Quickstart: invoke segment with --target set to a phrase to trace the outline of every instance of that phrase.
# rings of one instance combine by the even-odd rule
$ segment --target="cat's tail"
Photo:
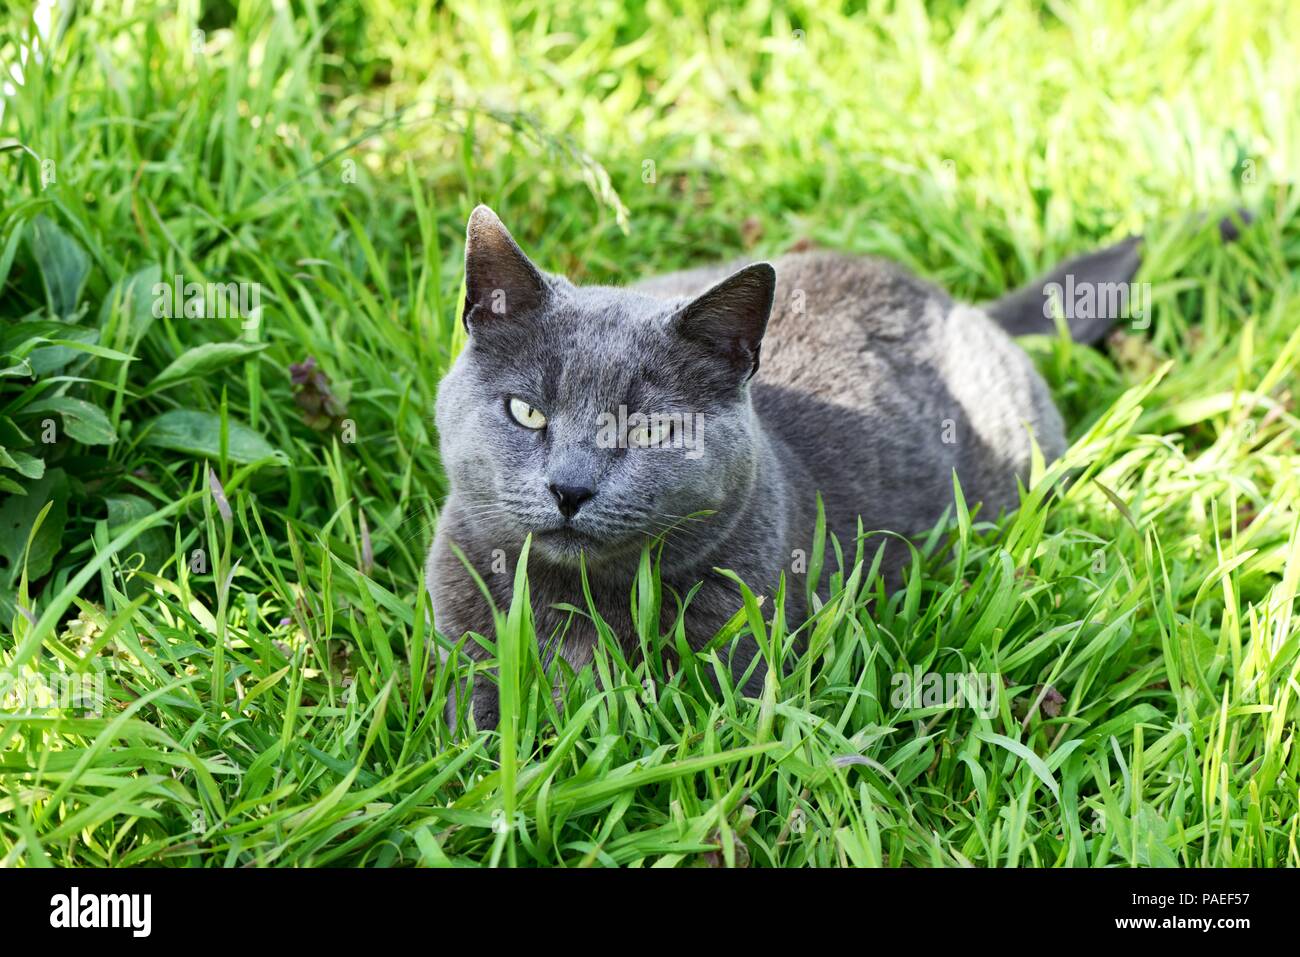
[[[1072,340],[1089,345],[1100,341],[1115,323],[1122,319],[1136,318],[1131,283],[1141,263],[1142,236],[1131,236],[1110,246],[1069,259],[1045,274],[997,300],[983,305],[982,309],[1012,336],[1054,333],[1057,312],[1065,318]],[[1219,221],[1220,238],[1229,242],[1238,238],[1240,225],[1248,225],[1253,219],[1244,209]]]

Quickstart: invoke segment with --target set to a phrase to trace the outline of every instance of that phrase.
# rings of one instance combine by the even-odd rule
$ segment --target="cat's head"
[[[558,563],[575,564],[584,550],[590,562],[639,552],[642,542],[676,525],[688,528],[687,515],[710,510],[722,521],[752,480],[757,452],[748,381],[758,368],[760,344],[773,302],[775,273],[766,262],[746,267],[693,299],[664,300],[621,288],[576,286],[561,277],[545,274],[528,259],[493,212],[482,205],[473,212],[467,228],[465,321],[469,342],[440,386],[437,406],[442,458],[455,494],[479,540],[511,546],[533,533],[534,553]]]

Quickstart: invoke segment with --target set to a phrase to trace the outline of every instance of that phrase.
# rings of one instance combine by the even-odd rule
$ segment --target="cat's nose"
[[[583,504],[595,494],[594,488],[582,486],[559,485],[551,482],[549,489],[556,501],[560,511],[565,518],[570,518],[577,513]]]

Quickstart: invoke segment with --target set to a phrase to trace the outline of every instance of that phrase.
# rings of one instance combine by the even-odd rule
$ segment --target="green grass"
[[[26,63],[0,118],[0,659],[0,863],[7,865],[480,865],[1299,865],[1300,757],[1294,747],[1300,694],[1300,424],[1293,406],[1300,346],[1300,221],[1289,175],[1300,157],[1300,7],[1288,2],[853,3],[848,13],[820,4],[655,2],[453,3],[418,13],[393,0],[155,4],[84,3],[23,61],[32,23],[12,9],[0,25],[0,59]],[[441,721],[449,669],[432,669],[420,567],[445,489],[431,416],[438,381],[455,352],[462,224],[477,201],[493,205],[540,264],[587,281],[617,281],[743,252],[772,256],[799,240],[890,256],[972,300],[995,295],[1053,261],[1134,229],[1153,229],[1142,279],[1153,284],[1154,319],[1103,353],[1047,338],[1030,344],[1067,415],[1074,445],[999,526],[961,509],[921,547],[906,590],[886,596],[871,571],[875,538],[825,548],[834,593],[810,623],[781,621],[779,594],[751,600],[734,621],[780,660],[797,628],[812,650],[755,702],[729,691],[722,649],[667,674],[656,649],[681,637],[641,625],[649,663],[625,662],[610,643],[557,710],[540,674],[522,582],[494,637],[512,707],[498,732],[470,736]],[[180,273],[189,281],[261,283],[262,321],[153,317],[153,282]],[[892,676],[912,670],[1001,674],[996,712],[891,705]],[[1230,248],[1184,214],[1251,207],[1259,221]],[[104,681],[103,711],[39,706],[74,674]],[[643,623],[673,605],[647,563],[633,596]],[[295,392],[288,368],[310,356],[328,377]]]

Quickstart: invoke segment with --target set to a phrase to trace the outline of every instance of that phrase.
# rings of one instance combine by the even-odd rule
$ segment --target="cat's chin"
[[[535,532],[532,539],[532,553],[537,556],[556,565],[578,568],[584,555],[589,569],[596,566],[636,559],[640,552],[642,540],[636,537],[612,540],[602,538],[577,530],[570,526],[563,526],[559,528]]]
[[[581,556],[585,551],[588,561],[600,556],[602,550],[599,541],[591,536],[578,531],[567,525],[559,528],[535,533],[533,537],[533,549],[541,557],[556,564],[575,567],[579,565]]]

